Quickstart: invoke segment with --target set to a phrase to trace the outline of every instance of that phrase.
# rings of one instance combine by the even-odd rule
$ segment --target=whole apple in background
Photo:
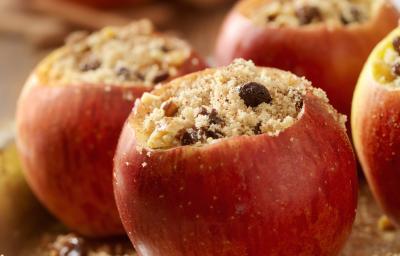
[[[349,140],[343,127],[328,111],[326,104],[309,92],[304,97],[304,114],[293,125],[276,136],[263,135],[230,137],[212,144],[199,146],[182,146],[161,150],[150,149],[143,145],[143,135],[134,128],[140,125],[143,108],[142,102],[137,101],[134,110],[123,128],[114,160],[114,193],[123,224],[139,255],[187,256],[194,255],[338,255],[350,233],[357,203],[357,182],[355,161]],[[151,93],[155,95],[162,95],[165,88],[188,81],[202,72],[175,80]]]
[[[361,75],[354,94],[352,109],[352,123],[351,121],[354,144],[364,172],[373,193],[378,202],[388,217],[398,226],[400,226],[400,131],[400,91],[397,86],[391,81],[392,71],[385,66],[383,59],[387,56],[386,51],[394,51],[393,43],[394,39],[400,36],[400,29],[398,28],[379,44],[372,53],[367,62]]]
[[[153,87],[139,83],[119,84],[73,82],[67,83],[55,82],[43,76],[41,72],[60,52],[63,48],[50,55],[35,69],[25,86],[19,98],[17,109],[17,143],[27,180],[39,200],[61,221],[69,228],[86,236],[110,236],[124,233],[116,207],[112,187],[112,159],[122,127],[133,106],[133,102],[145,92]],[[189,46],[189,54],[178,68],[176,76],[204,68],[204,63]],[[115,43],[115,34],[107,28],[101,32],[101,39],[105,41],[105,36],[110,36]],[[89,69],[100,66],[98,62],[91,60],[81,68]],[[128,72],[126,68],[118,71],[121,75],[126,76]]]
[[[258,65],[275,67],[291,71],[312,81],[314,86],[322,88],[326,91],[333,106],[341,112],[349,115],[353,91],[363,65],[374,46],[389,32],[396,27],[399,17],[398,11],[389,1],[385,1],[372,13],[372,17],[364,23],[347,26],[340,26],[329,28],[324,24],[319,24],[297,27],[277,27],[255,24],[247,15],[252,9],[257,8],[263,2],[267,3],[275,0],[243,0],[236,5],[227,17],[220,32],[216,47],[216,60],[218,65],[224,65],[239,57],[252,60]]]

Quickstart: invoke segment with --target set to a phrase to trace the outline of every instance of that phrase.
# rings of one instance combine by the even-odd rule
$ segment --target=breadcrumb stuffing
[[[370,17],[375,5],[383,2],[380,0],[297,0],[280,0],[268,1],[253,0],[249,1],[243,1],[244,10],[245,14],[249,17],[256,23],[262,25],[267,24],[273,26],[289,26],[293,27],[313,24],[324,23],[330,26],[338,26],[362,23],[368,21]],[[247,8],[247,6],[252,6],[252,8]]]
[[[38,70],[39,76],[43,80],[61,84],[86,83],[96,83],[114,85],[133,85],[138,84],[150,87],[171,77],[176,76],[179,69],[190,57],[191,49],[187,43],[177,38],[157,33],[149,20],[141,20],[122,27],[106,27],[101,30],[90,35],[80,32],[73,34],[68,38],[65,46],[56,51],[41,63]]]
[[[288,72],[272,69],[256,67],[253,62],[239,59],[226,67],[200,73],[192,79],[179,79],[176,86],[166,86],[161,94],[144,93],[140,103],[146,112],[140,125],[141,133],[145,134],[147,146],[154,149],[167,148],[183,145],[198,145],[214,143],[220,139],[244,135],[252,136],[265,133],[271,136],[275,136],[295,123],[303,113],[303,97],[309,90],[328,104],[328,99],[322,90],[311,87],[310,82],[303,78],[298,77]],[[163,106],[172,104],[176,106],[173,116],[167,115]],[[330,106],[329,111],[338,118],[340,122],[344,122],[334,109]]]

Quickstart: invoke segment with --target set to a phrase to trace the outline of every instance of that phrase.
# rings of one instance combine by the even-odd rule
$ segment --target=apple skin
[[[353,91],[362,68],[373,47],[393,29],[397,26],[399,14],[395,7],[388,3],[383,5],[372,19],[365,24],[346,27],[327,28],[323,25],[318,25],[298,28],[294,27],[284,27],[278,28],[258,26],[242,14],[241,6],[247,4],[245,0],[236,5],[226,19],[220,32],[216,47],[216,61],[218,65],[224,65],[239,57],[253,60],[257,65],[274,67],[293,72],[299,76],[303,76],[312,81],[313,85],[323,89],[329,96],[331,104],[340,112],[349,116]]]
[[[122,127],[133,106],[135,99],[141,96],[148,88],[139,85],[132,87],[86,84],[62,85],[43,84],[35,71],[29,79],[18,101],[17,114],[17,144],[27,181],[38,198],[51,212],[70,229],[86,236],[95,237],[101,237],[124,234],[114,199],[112,183],[113,157]],[[201,58],[193,53],[179,71],[180,75],[203,69],[205,65]],[[191,62],[192,58],[198,58],[199,64],[194,66]]]
[[[375,79],[373,70],[374,66],[373,63],[386,45],[391,42],[394,37],[400,35],[400,29],[397,29],[381,43],[374,50],[365,66],[355,91],[352,108],[352,129],[354,145],[363,169],[371,189],[376,199],[388,217],[400,228],[400,200],[399,196],[400,188],[400,109],[400,90],[386,86]]]
[[[355,158],[346,132],[328,112],[325,105],[313,95],[307,94],[304,101],[305,113],[293,126],[274,137],[266,135],[236,137],[223,140],[217,143],[200,147],[185,146],[164,150],[153,150],[140,147],[132,124],[135,113],[127,120],[121,135],[114,160],[114,192],[122,222],[139,256],[161,255],[165,256],[218,255],[288,255],[338,255],[349,235],[354,220],[357,201],[357,180]],[[136,102],[134,113],[140,112],[140,103]]]

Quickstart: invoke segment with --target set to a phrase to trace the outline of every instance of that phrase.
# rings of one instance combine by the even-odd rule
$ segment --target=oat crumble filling
[[[380,83],[397,87],[400,87],[400,36],[398,32],[393,38],[382,45],[382,49],[379,51],[378,56],[374,61],[373,65],[375,77]]]
[[[186,42],[171,36],[157,34],[152,24],[147,20],[141,20],[122,27],[108,27],[89,35],[83,32],[72,34],[67,40],[66,45],[52,54],[40,65],[38,71],[39,77],[46,82],[50,81],[57,84],[71,84],[78,83],[101,84],[126,86],[139,84],[145,86],[151,87],[176,75],[180,68],[190,56],[191,52],[190,46]]]
[[[225,138],[244,135],[251,136],[265,133],[271,136],[275,136],[295,123],[303,113],[303,97],[307,92],[311,92],[328,104],[328,99],[323,91],[312,87],[309,82],[290,73],[274,69],[256,67],[252,62],[238,59],[228,66],[214,70],[209,70],[179,79],[173,81],[169,84],[151,93],[145,93],[138,104],[133,122],[140,145],[154,149],[166,149],[178,146],[210,144]],[[329,110],[339,119],[343,118],[329,104]]]
[[[271,26],[285,27],[295,27],[323,23],[334,26],[345,26],[355,24],[360,24],[368,21],[374,12],[377,6],[385,0],[275,0],[271,1],[259,0],[248,1],[248,6],[254,5],[250,8],[244,8],[244,13],[256,23],[262,25],[267,24]]]

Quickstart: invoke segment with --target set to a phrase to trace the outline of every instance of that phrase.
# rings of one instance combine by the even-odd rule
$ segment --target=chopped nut
[[[171,117],[175,115],[177,113],[179,108],[178,107],[173,101],[167,101],[162,104],[161,107],[164,111],[164,115],[167,117]]]
[[[304,6],[302,7],[297,9],[296,11],[296,15],[299,20],[299,23],[302,25],[306,25],[311,23],[314,21],[320,21],[322,20],[322,16],[320,11],[319,8],[318,8],[314,6]]]
[[[272,98],[269,92],[266,87],[258,83],[254,82],[250,82],[242,86],[239,91],[239,95],[243,100],[246,106],[251,107],[256,107],[262,103],[271,103],[272,99]]]

